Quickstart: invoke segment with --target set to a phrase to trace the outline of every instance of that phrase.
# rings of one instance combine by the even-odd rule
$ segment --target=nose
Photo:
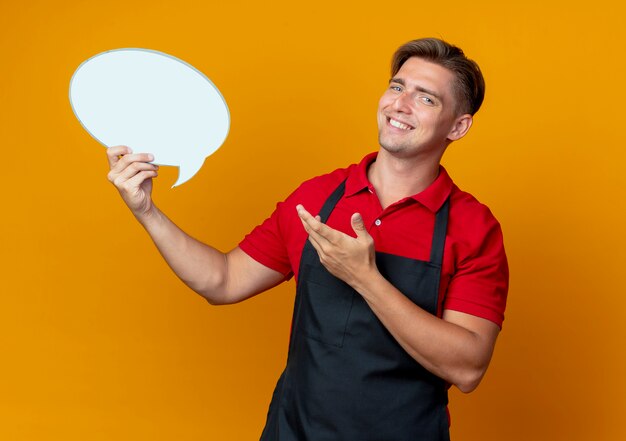
[[[410,99],[412,99],[406,91],[402,91],[395,99],[392,105],[393,109],[399,112],[406,113],[410,113]]]

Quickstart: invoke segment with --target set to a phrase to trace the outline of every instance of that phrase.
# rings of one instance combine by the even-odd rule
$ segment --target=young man
[[[420,39],[401,46],[394,56],[389,87],[379,102],[378,115],[380,151],[366,156],[360,163],[305,182],[281,204],[269,218],[226,255],[191,238],[169,221],[151,201],[151,181],[157,172],[148,154],[132,154],[126,146],[107,149],[111,168],[109,177],[178,277],[213,304],[237,303],[296,275],[297,288],[287,366],[277,383],[261,440],[375,440],[396,441],[449,439],[446,390],[452,383],[465,393],[475,389],[486,371],[502,323],[508,285],[508,268],[499,224],[487,208],[456,187],[439,161],[448,145],[466,135],[484,97],[484,82],[478,66],[457,48],[437,39]]]

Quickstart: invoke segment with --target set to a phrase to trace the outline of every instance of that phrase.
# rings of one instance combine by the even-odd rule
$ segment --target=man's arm
[[[376,266],[373,239],[367,232],[360,215],[356,214],[352,216],[352,225],[357,237],[353,238],[329,227],[310,215],[302,206],[298,206],[298,213],[321,262],[332,274],[346,282],[362,295],[372,310],[398,342],[413,358],[432,373],[455,385],[463,392],[470,392],[476,388],[488,367],[500,328],[490,321],[455,311],[445,310],[442,320],[423,310],[399,291],[381,275]]]
[[[239,302],[274,286],[285,280],[283,275],[255,261],[238,247],[226,254],[191,237],[177,226],[155,206],[151,199],[152,179],[157,176],[158,166],[149,163],[153,158],[148,154],[133,154],[127,146],[117,146],[106,149],[110,167],[108,178],[117,188],[123,199],[137,219],[147,231],[167,263],[182,281],[212,304],[229,304]]]
[[[477,387],[488,367],[499,330],[496,324],[487,320],[456,311],[446,310],[441,319],[423,310],[393,286],[377,271],[368,273],[355,282],[354,288],[362,295],[378,318],[405,350],[417,361],[429,371],[455,385],[464,393],[471,392]]]

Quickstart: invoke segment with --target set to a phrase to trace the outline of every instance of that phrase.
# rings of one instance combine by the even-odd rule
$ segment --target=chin
[[[398,144],[387,142],[379,136],[379,144],[381,148],[390,153],[398,154],[403,152],[407,150],[407,146],[403,144]]]

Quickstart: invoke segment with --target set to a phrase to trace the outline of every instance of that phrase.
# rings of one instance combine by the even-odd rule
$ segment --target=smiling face
[[[413,56],[407,60],[391,80],[388,88],[379,101],[378,114],[379,142],[382,148],[393,154],[403,157],[417,156],[434,158],[438,161],[449,143],[464,136],[473,121],[469,114],[457,115],[457,105],[454,93],[454,74],[444,67]]]

